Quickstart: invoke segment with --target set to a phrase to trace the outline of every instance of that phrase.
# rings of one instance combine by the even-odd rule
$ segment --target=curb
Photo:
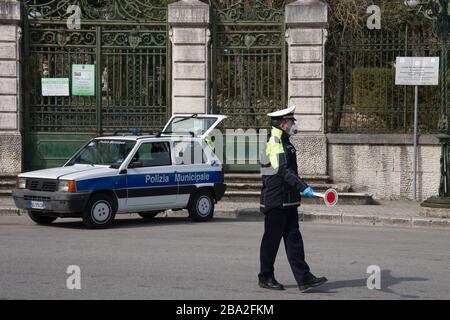
[[[20,209],[16,208],[0,208],[0,216],[19,216],[25,214],[23,213],[22,213]]]
[[[450,227],[450,219],[411,217],[368,216],[360,215],[355,215],[334,213],[309,212],[299,211],[299,221],[317,223],[323,223],[349,225],[391,226],[394,227],[408,227],[412,228],[417,227],[434,227],[443,228]],[[215,212],[215,217],[230,217],[242,221],[264,221],[264,216],[256,209],[238,209],[236,210],[219,210]]]
[[[305,222],[330,224],[353,225],[380,226],[419,228],[450,228],[450,219],[419,217],[399,217],[377,216],[352,215],[348,214],[315,212],[309,212],[299,211],[299,221]],[[217,210],[213,213],[215,217],[232,219],[242,221],[263,221],[264,217],[258,209],[243,209]],[[21,216],[26,214],[17,208],[0,208],[0,216]],[[184,217],[187,215],[182,211],[174,211],[168,210],[160,217]]]

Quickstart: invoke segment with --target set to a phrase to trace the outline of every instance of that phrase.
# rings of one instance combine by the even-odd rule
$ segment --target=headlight
[[[58,191],[62,192],[60,191],[67,192],[68,190],[68,182],[70,181],[65,181],[63,180],[58,182],[58,186],[57,191]]]
[[[62,192],[76,192],[76,185],[75,181],[71,180],[61,180],[58,182],[58,186],[57,191]]]
[[[17,177],[16,180],[16,188],[23,189],[27,188],[26,187],[26,179],[24,178]]]

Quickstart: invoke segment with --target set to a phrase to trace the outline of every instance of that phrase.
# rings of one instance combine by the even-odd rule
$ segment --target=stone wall
[[[286,39],[288,47],[288,106],[296,106],[295,115],[299,123],[300,135],[292,139],[297,149],[300,174],[304,176],[309,175],[318,176],[327,174],[327,146],[324,131],[324,51],[327,34],[326,26],[328,19],[327,4],[318,0],[298,0],[286,6],[285,16],[286,30]]]
[[[19,57],[20,47],[19,48],[21,31],[19,26],[20,20],[20,5],[18,1],[8,0],[2,0],[0,3],[0,175],[12,175],[21,171],[22,167],[22,139],[20,131],[21,127],[20,92],[20,68],[21,66]]]
[[[172,46],[172,98],[171,102],[172,114],[189,113],[196,113],[201,114],[208,113],[209,99],[209,76],[209,47],[210,35],[209,24],[210,14],[208,5],[197,0],[182,0],[169,5],[168,20],[170,27],[170,39]]]
[[[328,155],[329,159],[328,170],[330,177],[336,182],[343,182],[350,183],[354,191],[366,192],[372,194],[375,199],[413,199],[413,149],[411,135],[378,135],[373,136],[365,135],[328,135],[329,142],[328,147]],[[429,136],[422,136],[419,140],[417,170],[417,199],[421,201],[438,194],[440,177],[440,161],[441,149],[436,138]]]
[[[291,141],[294,145],[297,151],[297,157],[299,172],[301,176],[318,176],[327,174],[327,141],[325,135],[296,135],[291,137]]]

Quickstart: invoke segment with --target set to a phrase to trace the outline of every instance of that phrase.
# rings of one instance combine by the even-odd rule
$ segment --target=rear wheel
[[[43,225],[48,225],[55,221],[58,218],[54,217],[51,217],[42,215],[42,214],[31,211],[28,211],[28,214],[31,219],[38,224]]]
[[[105,194],[96,194],[91,197],[82,215],[83,221],[86,226],[91,229],[99,229],[106,228],[110,226],[114,220],[116,209],[115,203],[111,197]]]
[[[210,192],[206,190],[201,190],[195,195],[193,201],[188,209],[190,218],[195,221],[202,222],[209,220],[213,217],[214,207],[214,200]]]
[[[163,211],[150,211],[148,212],[140,212],[138,213],[142,218],[147,219],[151,219],[155,217],[160,213]]]

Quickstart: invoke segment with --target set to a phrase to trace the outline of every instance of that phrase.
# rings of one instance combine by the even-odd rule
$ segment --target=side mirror
[[[138,168],[143,167],[143,163],[140,161],[133,161],[135,162],[131,162],[128,167],[131,168]]]

